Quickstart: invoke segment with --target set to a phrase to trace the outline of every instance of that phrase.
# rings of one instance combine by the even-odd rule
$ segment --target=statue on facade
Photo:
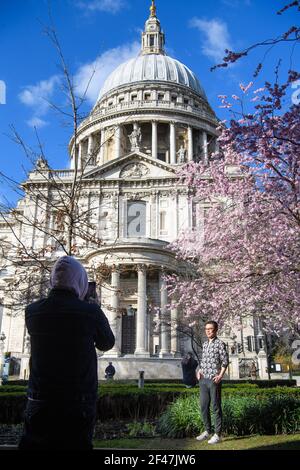
[[[178,157],[178,163],[182,164],[185,163],[186,150],[185,149],[183,145],[181,145],[181,146],[177,153]]]
[[[129,135],[129,139],[131,144],[131,149],[132,151],[137,150],[139,150],[142,138],[141,131],[140,127],[136,127],[138,128],[134,128],[132,133]]]
[[[36,162],[36,169],[39,171],[48,170],[49,168],[49,166],[47,160],[41,156],[41,157],[38,158]]]
[[[250,375],[252,380],[256,380],[257,378],[257,372],[258,372],[255,362],[253,361],[250,367]]]
[[[24,353],[26,354],[30,354],[31,348],[30,336],[28,335],[26,335],[24,343]]]

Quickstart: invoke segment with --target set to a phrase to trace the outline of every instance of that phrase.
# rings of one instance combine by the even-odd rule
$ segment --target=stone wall
[[[132,357],[112,358],[107,357],[98,359],[98,376],[99,380],[104,380],[105,376],[105,370],[111,360],[116,370],[115,378],[116,380],[125,379],[134,380],[134,379],[138,380],[140,370],[145,370],[144,376],[145,380],[150,379],[159,379],[163,380],[172,379],[182,379],[181,359],[167,358],[162,359],[156,358],[145,359]]]

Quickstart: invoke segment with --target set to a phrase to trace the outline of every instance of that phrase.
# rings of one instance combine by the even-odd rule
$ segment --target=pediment
[[[175,177],[176,169],[170,165],[157,159],[154,159],[148,155],[140,152],[134,152],[126,156],[119,158],[106,163],[100,167],[94,168],[84,175],[83,179],[108,179],[137,180],[147,178]]]

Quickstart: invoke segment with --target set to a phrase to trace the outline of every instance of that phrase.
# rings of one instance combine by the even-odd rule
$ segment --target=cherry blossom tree
[[[225,52],[225,56],[222,62],[216,65],[211,68],[212,71],[218,68],[224,68],[240,60],[249,56],[254,50],[263,49],[265,51],[264,57],[258,64],[253,76],[257,77],[263,68],[263,62],[270,51],[276,46],[280,44],[283,44],[292,46],[291,56],[293,55],[295,46],[300,42],[300,27],[295,20],[295,23],[290,25],[288,29],[282,32],[279,36],[261,40],[239,51],[233,51],[226,49]],[[287,10],[293,10],[295,13],[300,12],[300,0],[292,0],[284,3],[280,9],[281,10],[276,11],[277,15],[282,16]]]
[[[167,281],[172,307],[180,307],[189,323],[205,318],[213,318],[222,324],[227,323],[237,324],[244,315],[254,315],[263,319],[266,331],[300,333],[300,262],[300,107],[298,103],[287,106],[291,84],[300,78],[297,72],[290,72],[284,85],[266,83],[264,88],[253,91],[253,84],[241,85],[241,96],[221,97],[222,105],[230,110],[231,116],[229,128],[223,128],[219,142],[222,153],[216,156],[207,166],[203,163],[190,163],[181,169],[180,177],[193,191],[193,200],[200,222],[196,228],[183,234],[172,246],[178,257],[189,264],[189,274],[180,274],[168,277]]]

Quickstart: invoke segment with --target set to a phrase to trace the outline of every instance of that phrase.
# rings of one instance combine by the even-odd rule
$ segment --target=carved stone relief
[[[122,170],[120,174],[120,178],[130,178],[137,179],[145,176],[149,174],[150,172],[149,168],[145,165],[137,162],[135,162],[125,166]]]

